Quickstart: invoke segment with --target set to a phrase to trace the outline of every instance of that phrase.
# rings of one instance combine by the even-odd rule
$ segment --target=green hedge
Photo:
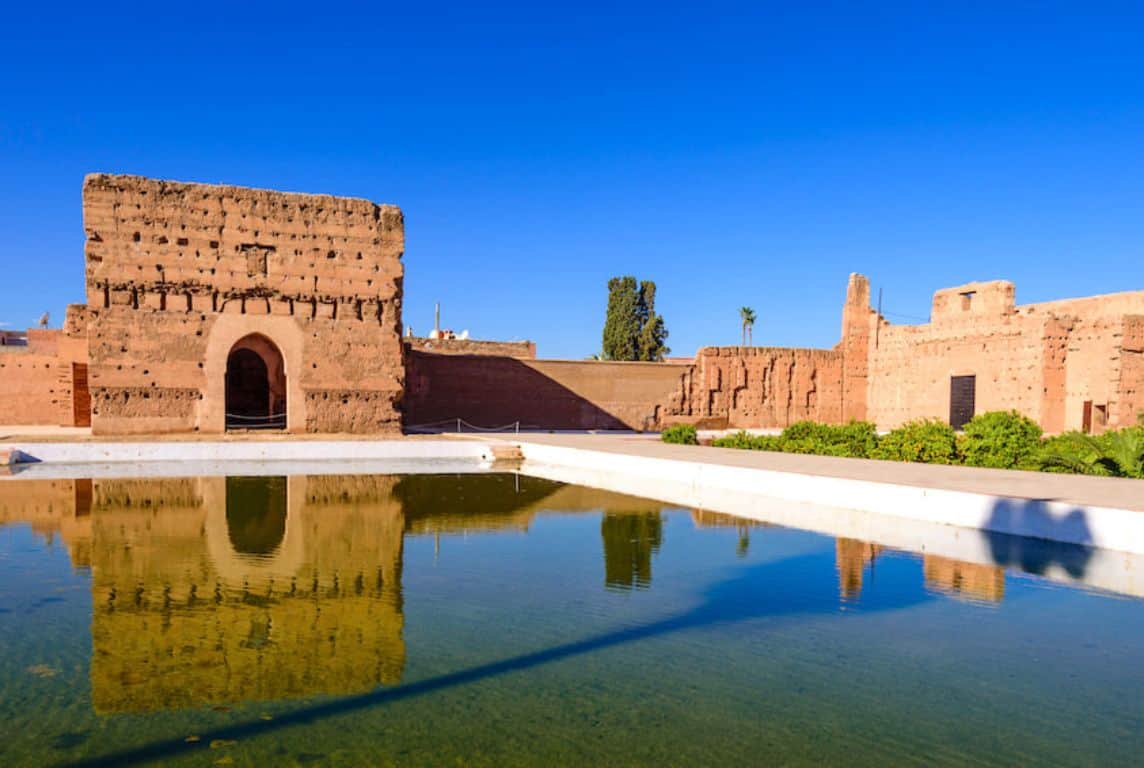
[[[698,437],[696,427],[688,425],[678,425],[664,429],[661,433],[662,442],[669,443],[691,445],[698,445]]]
[[[955,431],[947,424],[934,420],[920,420],[907,423],[891,431],[879,439],[876,447],[871,453],[871,458],[886,460],[940,464],[956,464],[959,460],[957,448],[957,437]]]
[[[855,421],[844,425],[830,425],[804,421],[790,425],[779,435],[755,435],[742,431],[716,439],[711,444],[717,447],[940,464],[962,464],[968,466],[1067,472],[1120,477],[1144,477],[1144,425],[1105,433],[1097,437],[1072,433],[1046,438],[1036,423],[1014,411],[985,413],[974,417],[959,436],[945,423],[934,420],[921,420],[907,423],[879,437],[873,424]],[[663,432],[665,442],[697,443],[693,428],[676,427]]]
[[[991,412],[974,416],[965,426],[958,445],[962,463],[968,466],[996,468],[1018,468],[1033,469],[1037,467],[1037,455],[1040,449],[1042,434],[1040,426],[1030,419],[1014,411],[1002,412]]]

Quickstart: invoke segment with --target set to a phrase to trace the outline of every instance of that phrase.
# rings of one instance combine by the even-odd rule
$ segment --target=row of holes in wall
[[[245,243],[234,245],[234,251],[243,252],[256,247],[272,252],[277,250],[276,246]],[[326,259],[336,259],[341,253],[335,249],[327,249],[320,246],[316,246],[309,249],[312,253],[321,254],[324,249]],[[157,235],[151,241],[157,245],[167,245],[170,241],[166,235]],[[271,237],[276,240],[288,237],[289,240],[297,240],[297,234],[286,235],[276,232],[270,232]],[[175,244],[179,247],[189,247],[190,239],[186,237],[178,237]],[[207,245],[211,251],[218,251],[220,247],[220,240],[208,240]],[[132,241],[139,244],[142,240],[142,235],[137,230],[132,237]],[[91,233],[92,242],[102,242],[102,238],[96,233]],[[363,261],[363,251],[356,251],[355,260]],[[372,238],[371,245],[380,246],[381,242],[380,238]],[[299,256],[303,255],[303,250],[294,248],[294,255]],[[255,230],[252,234],[255,239],[259,237],[261,231]],[[201,251],[196,249],[194,253],[196,258],[201,258]],[[342,241],[348,245],[351,239],[345,236]],[[319,237],[315,236],[314,239],[330,240],[330,237]],[[222,257],[216,254],[216,258]]]
[[[247,314],[247,302],[259,302],[263,304],[260,314],[271,315],[270,301],[278,301],[286,303],[287,315],[317,318],[320,306],[329,308],[329,319],[339,319],[339,304],[351,304],[352,317],[357,320],[364,320],[371,315],[380,323],[384,320],[384,301],[343,300],[323,301],[316,299],[273,299],[266,297],[225,297],[214,291],[211,295],[211,311],[217,313],[222,312],[229,302],[239,302],[240,314]],[[158,292],[159,302],[158,311],[166,311],[170,308],[179,311],[194,312],[194,294],[187,292],[176,293]],[[111,308],[111,287],[106,282],[103,287],[103,308]],[[132,287],[130,305],[132,309],[140,309],[140,290]],[[297,311],[299,305],[303,308],[301,312]],[[370,312],[368,304],[374,306]]]

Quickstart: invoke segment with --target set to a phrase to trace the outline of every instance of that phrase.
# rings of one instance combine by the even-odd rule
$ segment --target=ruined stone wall
[[[838,424],[843,420],[843,354],[837,350],[755,347],[713,347],[701,349],[687,381],[684,396],[671,407],[669,421],[691,423],[714,428],[781,428],[803,419]]]
[[[93,431],[98,434],[186,431],[219,432],[224,430],[226,357],[237,340],[254,333],[267,337],[283,354],[287,380],[287,425],[290,432],[373,432],[399,429],[399,405],[403,386],[400,329],[402,284],[403,220],[399,209],[362,200],[163,181],[127,176],[91,175],[84,180],[84,203]]]
[[[568,429],[654,429],[661,425],[670,400],[681,391],[691,366],[660,363],[540,360],[524,360],[505,357],[466,355],[443,355],[412,351],[407,354],[405,421],[407,429],[459,419],[481,427],[496,427],[520,422],[523,428]]]
[[[59,425],[61,394],[58,388],[59,371],[54,348],[46,352],[38,350],[31,343],[27,347],[15,346],[0,347],[0,425]]]
[[[1124,317],[1121,344],[1120,368],[1118,386],[1118,408],[1113,414],[1117,424],[1122,426],[1140,423],[1144,410],[1144,315],[1129,315]]]
[[[1125,313],[1144,312],[1144,292],[1016,306],[1014,285],[1002,281],[964,285],[935,292],[930,324],[897,326],[877,318],[869,359],[869,418],[883,428],[892,428],[911,420],[923,418],[949,419],[951,376],[976,375],[976,413],[1013,409],[1037,421],[1050,433],[1082,428],[1086,402],[1091,404],[1093,432],[1130,423],[1123,415],[1136,406],[1121,403],[1125,380],[1122,370],[1122,340],[1127,329]]]
[[[418,337],[405,337],[404,342],[406,349],[439,354],[500,356],[521,359],[536,359],[536,344],[530,341],[508,342],[467,339],[433,339]]]

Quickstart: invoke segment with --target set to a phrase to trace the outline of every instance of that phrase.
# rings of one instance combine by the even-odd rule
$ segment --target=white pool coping
[[[595,436],[521,435],[510,438],[448,439],[107,442],[35,442],[6,444],[39,462],[9,476],[13,478],[79,477],[202,473],[204,464],[211,473],[293,474],[299,473],[444,471],[417,462],[491,462],[493,446],[518,445],[525,460],[525,473],[543,473],[545,466],[578,471],[576,482],[700,509],[712,509],[712,495],[740,494],[745,501],[734,514],[753,518],[751,511],[767,500],[809,504],[968,529],[1021,536],[1144,555],[1144,512],[1111,506],[976,491],[962,487],[941,487],[830,475],[821,468],[840,465],[815,460],[821,457],[797,457],[816,470],[804,472],[745,465],[742,458],[714,448],[664,452],[665,446],[647,440]],[[796,515],[783,524],[813,529],[811,517],[801,522]],[[972,470],[954,470],[958,478],[971,477]],[[258,468],[263,461],[276,466]],[[338,461],[341,465],[315,466]]]
[[[1121,508],[897,483],[766,469],[718,462],[718,454],[710,454],[711,461],[704,460],[703,447],[687,453],[687,460],[643,455],[635,444],[623,449],[604,450],[557,444],[550,439],[531,441],[524,437],[517,441],[525,459],[525,473],[545,473],[545,467],[578,471],[574,482],[701,509],[718,509],[710,504],[715,494],[740,493],[744,502],[734,514],[751,518],[752,500],[758,505],[774,500],[878,514],[883,516],[1040,539],[1144,555],[1144,512]],[[796,515],[784,524],[805,528]]]

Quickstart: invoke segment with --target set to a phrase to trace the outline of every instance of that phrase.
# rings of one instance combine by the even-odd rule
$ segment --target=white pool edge
[[[628,493],[704,509],[705,495],[732,492],[751,498],[799,502],[907,519],[1139,554],[1144,553],[1144,513],[1133,510],[898,484],[892,482],[860,480],[627,454],[519,441],[527,468],[546,465],[586,471],[579,477],[582,484],[593,485],[591,471],[623,476],[628,482]]]

